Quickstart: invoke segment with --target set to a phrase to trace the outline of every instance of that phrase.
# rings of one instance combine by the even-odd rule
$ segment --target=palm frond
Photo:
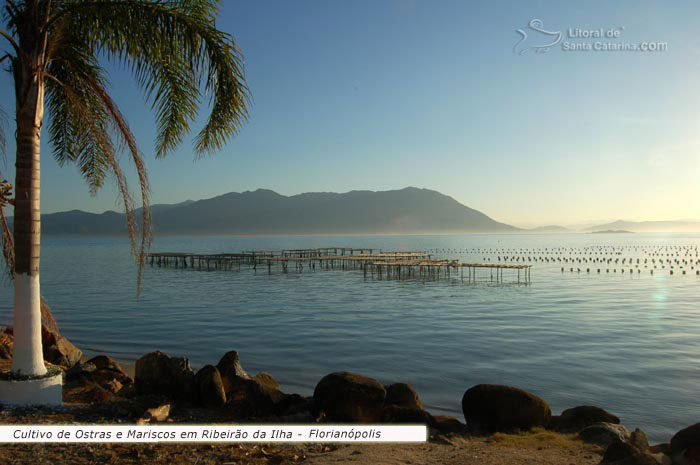
[[[46,2],[38,34],[46,38],[46,68],[41,71],[46,78],[46,108],[49,119],[49,137],[58,164],[76,163],[93,194],[101,188],[107,175],[114,175],[124,207],[132,252],[139,265],[139,290],[146,255],[152,240],[149,182],[142,156],[127,122],[107,91],[107,79],[96,57],[104,57],[121,63],[130,69],[155,113],[157,131],[155,143],[157,157],[162,157],[173,151],[190,131],[199,110],[202,95],[207,96],[210,113],[203,128],[196,134],[194,150],[198,156],[220,148],[240,129],[248,117],[249,92],[244,76],[242,55],[232,37],[216,28],[217,0],[36,0]],[[139,245],[133,214],[133,202],[125,176],[118,162],[118,154],[125,150],[134,164],[140,187],[142,210]],[[11,32],[21,35],[26,19],[21,16],[23,2],[19,9],[6,8],[5,17]]]
[[[158,129],[156,140],[156,153],[159,158],[173,150],[188,132],[197,113],[201,86],[206,94],[210,96],[211,113],[204,127],[196,136],[195,149],[196,154],[207,153],[222,147],[228,139],[238,131],[247,118],[248,90],[243,71],[243,61],[240,51],[230,35],[218,30],[214,24],[217,2],[210,0],[103,0],[88,2],[71,2],[64,4],[62,10],[57,16],[56,24],[69,19],[73,29],[82,36],[90,47],[126,64],[133,72],[138,82],[155,111]]]
[[[47,107],[50,117],[49,134],[56,158],[62,164],[69,162],[77,163],[93,194],[102,186],[107,172],[113,175],[120,193],[126,217],[132,253],[140,265],[150,243],[150,217],[144,217],[149,222],[141,228],[141,247],[136,246],[136,227],[133,214],[133,202],[127,182],[116,156],[118,151],[113,144],[112,137],[116,136],[129,150],[136,162],[142,193],[143,209],[149,212],[148,184],[143,163],[134,138],[126,122],[104,88],[106,81],[94,55],[87,49],[80,46],[80,40],[73,40],[73,53],[64,52],[63,59],[52,61],[46,84]]]

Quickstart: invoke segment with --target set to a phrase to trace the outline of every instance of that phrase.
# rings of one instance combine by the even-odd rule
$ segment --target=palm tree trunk
[[[26,73],[22,85],[17,86],[17,107],[16,196],[14,212],[14,234],[15,256],[14,279],[15,289],[14,312],[14,347],[12,371],[32,375],[42,375],[46,373],[42,349],[39,270],[40,256],[40,137],[43,114],[43,97],[44,91],[43,80],[35,73]]]

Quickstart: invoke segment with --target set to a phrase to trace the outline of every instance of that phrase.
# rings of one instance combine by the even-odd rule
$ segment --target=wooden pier
[[[259,269],[272,273],[273,269],[288,273],[290,269],[297,272],[323,270],[362,271],[365,279],[403,279],[421,280],[458,279],[469,282],[483,282],[529,284],[531,265],[519,264],[463,263],[453,259],[432,258],[432,254],[423,252],[383,252],[378,249],[331,247],[330,248],[285,250],[279,251],[246,251],[233,253],[201,254],[174,252],[161,252],[148,254],[151,266],[166,267],[176,267],[210,271],[225,270],[240,271],[242,266],[255,271]]]
[[[425,260],[381,261],[368,263],[364,270],[365,278],[370,272],[373,278],[375,273],[379,279],[403,279],[436,280],[443,278],[457,278],[468,282],[487,281],[499,283],[508,282],[504,275],[505,271],[512,270],[516,272],[510,281],[519,284],[530,284],[530,265],[508,265],[477,263],[460,263],[456,260],[438,259]],[[488,273],[478,272],[485,269]]]

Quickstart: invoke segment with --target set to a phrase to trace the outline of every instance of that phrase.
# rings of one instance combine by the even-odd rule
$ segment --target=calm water
[[[187,355],[195,367],[214,362],[227,350],[239,350],[245,369],[254,372],[265,370],[274,375],[288,392],[311,393],[316,382],[330,371],[347,370],[366,374],[386,383],[402,381],[412,384],[433,413],[446,413],[461,417],[460,401],[464,390],[479,382],[520,386],[545,398],[555,411],[582,404],[598,404],[619,415],[627,427],[642,427],[655,441],[668,440],[674,432],[700,419],[700,277],[688,268],[689,275],[659,270],[654,274],[612,274],[612,265],[570,265],[534,263],[531,286],[465,284],[458,279],[430,283],[364,280],[361,272],[323,271],[297,273],[207,272],[149,267],[141,300],[135,298],[135,270],[125,240],[44,239],[42,257],[42,292],[49,301],[63,333],[88,353],[103,351],[129,362],[156,348],[172,355]],[[207,252],[335,246],[373,247],[388,250],[458,250],[444,255],[467,261],[497,260],[503,249],[580,248],[594,246],[700,246],[700,235],[578,235],[343,236],[302,236],[158,238],[152,250]],[[0,298],[0,323],[11,320],[11,287],[5,281]],[[569,267],[611,267],[611,274],[569,273]],[[618,257],[643,256],[641,249],[627,251]]]

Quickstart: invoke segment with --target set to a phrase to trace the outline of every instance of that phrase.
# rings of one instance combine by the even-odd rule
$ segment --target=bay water
[[[432,413],[462,417],[460,402],[464,391],[479,382],[519,386],[549,401],[554,413],[578,405],[598,405],[619,416],[626,426],[643,428],[653,441],[666,441],[678,430],[700,420],[700,278],[691,262],[670,272],[669,264],[652,272],[651,253],[675,259],[678,252],[690,255],[700,244],[700,234],[514,234],[510,235],[335,236],[250,236],[156,237],[152,251],[208,253],[326,247],[369,247],[392,251],[431,251],[435,257],[456,258],[463,262],[503,263],[504,256],[540,257],[533,265],[530,285],[510,284],[510,273],[503,284],[490,281],[487,270],[478,271],[479,282],[464,282],[459,274],[435,282],[365,279],[361,271],[277,270],[206,271],[146,266],[142,295],[136,294],[136,271],[126,238],[43,238],[41,287],[63,334],[88,354],[106,353],[127,364],[153,349],[189,358],[195,368],[216,363],[227,350],[238,350],[244,368],[253,373],[266,370],[279,380],[284,391],[309,395],[322,376],[334,371],[354,371],[385,383],[404,382],[411,384]],[[0,289],[0,324],[12,324],[12,282],[6,277]],[[616,263],[578,262],[579,257],[604,257],[641,259],[639,266]],[[542,257],[571,257],[575,262],[542,262]]]

